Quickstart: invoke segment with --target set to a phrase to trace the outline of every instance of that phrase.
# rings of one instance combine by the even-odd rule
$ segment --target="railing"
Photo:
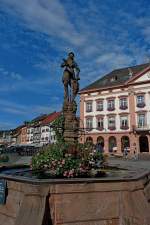
[[[139,103],[137,103],[137,107],[140,108],[141,108],[145,107],[145,103],[143,102]]]
[[[111,107],[107,107],[107,111],[114,111],[115,109],[115,107],[113,106]]]
[[[118,107],[122,110],[124,110],[128,109],[128,106],[126,105],[120,105],[120,107]]]

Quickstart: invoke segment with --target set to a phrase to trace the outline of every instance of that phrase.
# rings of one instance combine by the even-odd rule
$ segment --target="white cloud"
[[[1,66],[0,67],[0,74],[3,75],[3,78],[15,80],[19,81],[22,80],[22,75],[16,72],[9,71],[4,68]]]
[[[19,82],[22,78],[22,77],[19,73],[11,72],[10,75],[12,79],[19,80]]]
[[[115,69],[121,67],[121,66],[125,66],[129,65],[132,61],[133,60],[132,57],[126,54],[119,54],[114,52],[112,53],[107,53],[103,55],[98,57],[96,61],[99,64],[103,64],[107,62],[109,67],[113,69]]]
[[[33,106],[34,107],[16,104],[0,104],[2,110],[18,115],[22,115],[26,116],[30,114],[46,112],[57,109],[59,110],[60,104],[55,103],[52,98],[54,89],[57,85],[58,89],[63,89],[61,82],[62,71],[59,67],[61,58],[65,57],[65,52],[72,50],[75,52],[77,62],[81,69],[81,86],[83,87],[108,72],[116,68],[136,64],[144,63],[147,55],[150,34],[149,21],[146,16],[142,18],[136,16],[130,12],[121,8],[119,11],[112,12],[109,4],[99,3],[99,0],[89,0],[82,8],[74,1],[48,0],[0,0],[0,6],[6,7],[8,11],[18,17],[18,21],[21,21],[27,30],[29,29],[36,32],[33,36],[33,40],[32,45],[38,56],[39,60],[33,62],[34,68],[41,69],[45,72],[38,76],[34,74],[31,74],[31,78],[21,78],[22,76],[16,72],[9,72],[3,68],[0,68],[0,72],[5,76],[9,76],[13,79],[18,81],[12,86],[5,86],[3,90],[22,91],[31,91],[39,94],[41,98],[46,97],[43,95],[49,95],[49,99],[50,107],[45,105],[35,106],[33,102]],[[17,38],[15,45],[18,45],[17,40],[23,48],[29,48],[28,43],[24,40]],[[45,48],[45,51],[40,50],[43,48],[45,39],[48,43]],[[34,42],[34,38],[39,37],[41,44],[41,48],[39,42]],[[32,62],[33,58],[32,52],[27,56]],[[51,49],[55,51],[54,57],[51,53]],[[139,6],[139,12],[144,9]],[[82,0],[80,1],[82,5]]]
[[[5,6],[9,7],[8,9],[13,13],[15,12],[31,30],[41,32],[51,36],[56,37],[59,39],[63,38],[64,40],[68,40],[71,44],[78,45],[76,46],[81,45],[84,41],[84,37],[80,35],[80,33],[76,31],[74,25],[70,22],[66,12],[62,4],[59,0],[41,0],[43,1],[37,0],[28,0],[24,1],[16,0],[1,0],[1,1]]]

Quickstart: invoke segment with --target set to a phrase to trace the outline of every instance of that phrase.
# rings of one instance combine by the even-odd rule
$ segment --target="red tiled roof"
[[[61,112],[56,112],[52,113],[48,115],[47,116],[42,122],[42,125],[44,125],[48,124],[52,122],[58,117],[61,115]]]

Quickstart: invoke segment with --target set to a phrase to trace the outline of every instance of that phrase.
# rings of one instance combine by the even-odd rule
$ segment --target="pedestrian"
[[[134,160],[138,160],[138,153],[136,153],[136,148],[133,153],[134,153],[133,158]]]
[[[97,143],[96,146],[96,151],[102,153],[103,151],[103,147],[101,143]]]
[[[126,146],[124,149],[124,156],[126,160],[128,157],[128,148]]]

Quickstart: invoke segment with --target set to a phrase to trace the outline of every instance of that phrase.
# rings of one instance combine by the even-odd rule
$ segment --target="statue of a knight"
[[[63,64],[62,62],[61,67],[65,67],[63,75],[62,81],[64,85],[64,98],[68,100],[69,99],[68,88],[68,84],[72,89],[72,101],[73,101],[78,91],[79,87],[78,80],[80,80],[79,74],[80,72],[80,70],[77,64],[74,60],[74,53],[72,52],[71,51],[68,55],[67,59],[63,59]]]

